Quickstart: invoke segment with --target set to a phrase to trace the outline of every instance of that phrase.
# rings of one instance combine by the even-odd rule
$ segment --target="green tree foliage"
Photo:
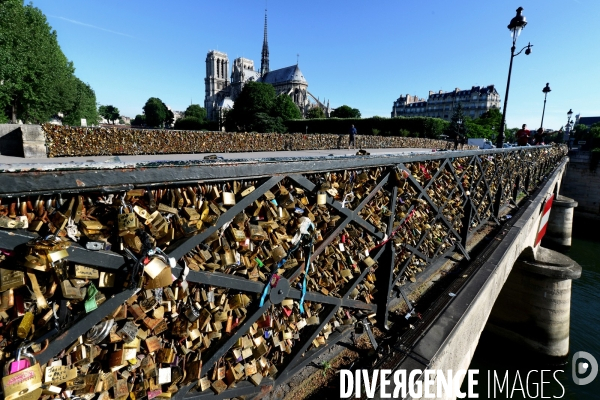
[[[159,98],[151,97],[147,101],[143,108],[147,125],[153,127],[162,127],[164,123],[167,116],[167,109],[163,102]]]
[[[165,112],[164,126],[169,128],[172,127],[174,120],[174,114],[171,110],[167,108],[167,107],[163,102],[163,105],[166,111]]]
[[[484,113],[480,117],[475,120],[477,124],[490,130],[498,131],[501,125],[502,119],[502,114],[499,109],[493,108]]]
[[[346,105],[342,105],[331,112],[331,117],[336,118],[361,118],[361,114],[359,110],[355,108],[352,108]]]
[[[26,122],[44,123],[59,112],[71,113],[75,117],[73,109],[76,103],[82,106],[80,101],[81,87],[77,80],[73,79],[74,68],[62,52],[58,43],[56,31],[52,30],[42,12],[31,4],[24,6],[22,0],[2,0],[0,6],[0,112],[14,121],[20,119]],[[83,102],[87,104],[88,98]]]
[[[260,113],[265,114],[269,113],[275,97],[275,89],[270,85],[257,82],[248,82],[243,88],[240,94],[236,100],[233,109],[227,113],[225,120],[226,125],[228,130],[236,130],[249,131],[256,130],[255,125],[259,124],[258,123],[256,114]]]
[[[186,117],[178,119],[175,123],[174,128],[178,130],[200,130],[206,128],[206,121],[200,119],[196,117],[190,117],[186,116]]]
[[[146,125],[146,117],[147,116],[138,114],[131,123],[132,126],[142,126]]]
[[[280,116],[283,121],[294,119],[299,119],[303,117],[299,109],[293,101],[289,96],[284,94],[281,94],[274,99],[270,112],[271,116],[276,118]]]
[[[90,86],[79,79],[73,76],[75,92],[70,106],[63,108],[63,112],[64,116],[62,120],[63,124],[75,126],[79,126],[81,123],[81,119],[86,119],[87,126],[99,124],[99,115],[96,106],[96,98],[94,90]]]
[[[284,121],[288,131],[294,133],[301,132],[305,132],[308,125],[308,133],[320,133],[347,134],[350,125],[354,124],[357,130],[359,135],[366,135],[371,133],[373,129],[378,129],[382,135],[419,137],[428,138],[437,138],[446,131],[449,122],[439,118],[421,117],[397,117],[393,118],[371,117],[372,118],[349,119],[330,118],[316,119],[304,119]]]
[[[582,124],[576,124],[574,128],[574,136],[576,140],[582,139],[587,133],[588,132],[588,128],[586,125]]]
[[[202,121],[206,120],[207,112],[206,114],[206,109],[197,104],[191,104],[185,111],[185,118],[189,118],[191,117],[196,118]]]
[[[325,118],[325,114],[322,108],[318,107],[312,107],[314,108],[309,109],[306,116],[307,119],[314,119]]]
[[[254,131],[263,133],[268,132],[286,132],[286,127],[283,122],[294,118],[301,118],[300,112],[288,96],[282,95],[276,97],[274,88],[268,84],[257,82],[249,82],[244,87],[235,102],[233,109],[226,113],[225,118],[225,126],[228,131]]]
[[[120,114],[120,111],[115,107],[111,105],[101,105],[98,111],[100,115],[106,119],[109,123],[119,119]]]
[[[449,125],[447,129],[447,133],[448,137],[456,141],[460,142],[464,140],[466,141],[467,133],[467,122],[460,102],[455,109]]]

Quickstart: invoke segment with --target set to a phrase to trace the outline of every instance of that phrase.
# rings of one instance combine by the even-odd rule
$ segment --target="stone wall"
[[[560,194],[573,199],[578,202],[578,206],[574,212],[583,212],[596,214],[600,214],[600,170],[592,172],[589,167],[590,163],[590,152],[577,151],[569,153],[570,162],[561,186]]]
[[[45,134],[39,125],[0,124],[0,155],[30,158],[46,158]]]
[[[198,153],[218,153],[264,151],[305,150],[324,150],[348,147],[348,135],[294,133],[290,134],[268,133],[235,133],[167,130],[151,129],[138,129],[110,127],[94,128],[57,126],[46,124],[42,127],[46,134],[49,157],[107,155],[177,154]],[[427,148],[448,149],[453,148],[453,143],[440,140],[400,137],[366,136],[356,136],[356,147],[369,149],[378,148]],[[476,149],[476,146],[464,146],[465,149]]]

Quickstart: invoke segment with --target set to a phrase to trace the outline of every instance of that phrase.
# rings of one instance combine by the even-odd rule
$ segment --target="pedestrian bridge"
[[[15,163],[1,165],[0,249],[3,255],[2,289],[14,296],[10,308],[2,297],[4,315],[12,306],[18,318],[31,312],[35,329],[19,325],[19,336],[3,342],[6,351],[13,351],[26,341],[42,367],[48,369],[51,361],[62,363],[69,376],[52,387],[77,393],[108,392],[115,398],[130,392],[153,397],[169,392],[176,399],[261,397],[283,386],[311,362],[360,329],[372,325],[388,330],[398,310],[409,313],[413,306],[406,302],[450,260],[471,259],[473,265],[429,320],[425,315],[419,333],[406,343],[393,368],[466,369],[492,309],[517,259],[525,252],[538,253],[538,237],[547,200],[558,193],[567,163],[565,147],[540,146],[514,149],[393,153],[365,155],[283,157],[165,161],[109,158],[101,162],[79,159],[66,163]],[[472,242],[493,227],[497,238],[473,259]],[[4,275],[13,277],[6,285]]]

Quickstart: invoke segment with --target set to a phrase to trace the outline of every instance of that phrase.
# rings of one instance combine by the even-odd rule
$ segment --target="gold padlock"
[[[0,292],[3,292],[9,289],[16,289],[25,285],[24,271],[13,270],[2,268],[0,268]]]
[[[231,192],[227,192],[223,191],[222,194],[222,200],[224,205],[228,206],[232,206],[236,204],[235,194]]]
[[[2,379],[2,383],[5,399],[34,400],[39,399],[42,393],[42,374],[40,366],[32,355],[25,353],[24,359],[28,359],[30,366],[15,372],[11,373],[10,368],[12,367],[19,368],[19,363],[23,361],[19,354],[14,362],[7,361],[4,370],[4,376]]]
[[[117,215],[117,219],[119,231],[123,231],[134,230],[138,228],[138,222],[136,214],[133,211],[130,206],[121,207],[119,214]],[[124,208],[128,208],[128,212],[124,212]]]

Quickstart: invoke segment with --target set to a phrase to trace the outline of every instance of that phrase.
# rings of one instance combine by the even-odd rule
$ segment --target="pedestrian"
[[[530,135],[530,131],[527,128],[527,124],[523,124],[521,129],[516,133],[517,142],[519,146],[527,146]]]
[[[357,131],[353,124],[351,127],[349,131],[349,144],[348,148],[349,150],[351,145],[355,150],[356,148],[355,141],[355,137],[357,133]]]
[[[543,135],[544,131],[543,128],[539,128],[536,132],[534,136],[534,144],[536,145],[540,145],[544,144],[543,141]]]

